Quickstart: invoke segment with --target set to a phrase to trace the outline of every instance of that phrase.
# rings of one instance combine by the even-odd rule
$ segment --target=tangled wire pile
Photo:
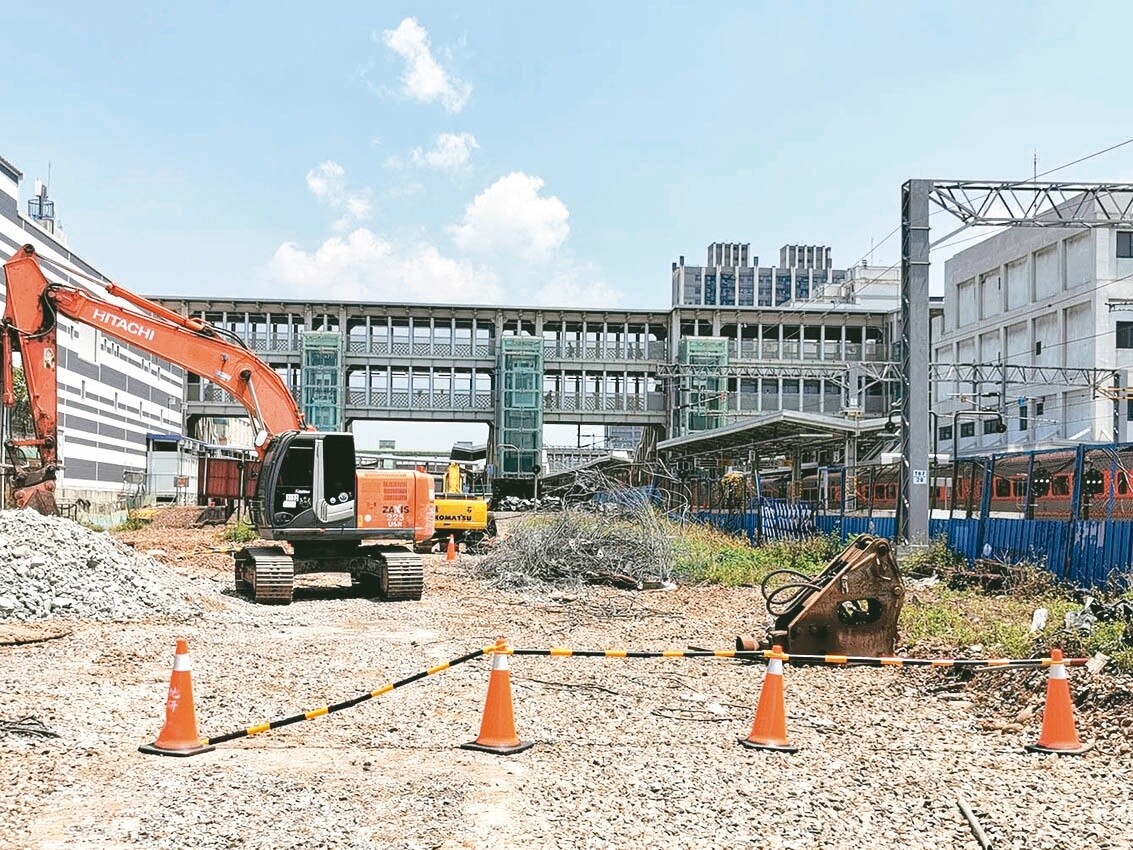
[[[508,535],[475,566],[477,577],[488,580],[493,587],[509,590],[540,587],[575,588],[585,584],[603,583],[628,588],[651,587],[671,580],[675,558],[663,517],[639,489],[631,488],[593,472],[581,474],[575,484],[575,493],[584,488],[593,495],[590,500],[549,514],[537,514],[520,520]]]

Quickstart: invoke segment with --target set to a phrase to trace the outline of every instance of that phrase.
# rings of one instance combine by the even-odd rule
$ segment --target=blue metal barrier
[[[743,512],[701,511],[693,512],[692,517],[695,521],[712,526],[726,533],[746,537],[754,544],[769,541],[802,540],[820,532],[816,525],[817,515],[817,504],[810,502],[791,502],[785,499],[762,498],[753,500],[748,510]]]
[[[930,521],[930,534],[933,538],[946,537],[949,547],[971,562],[983,558],[1015,563],[1029,562],[1048,570],[1058,578],[1082,587],[1129,586],[1133,577],[1133,522],[1113,520],[1035,520],[989,517],[985,519],[934,519]],[[754,513],[696,512],[694,519],[756,543],[759,521],[765,541],[802,539],[813,534],[836,534],[843,540],[865,532],[893,540],[896,532],[895,518],[883,516],[872,517],[831,514],[816,514],[808,503],[794,509],[778,504],[781,500],[764,500],[763,510],[759,516]]]

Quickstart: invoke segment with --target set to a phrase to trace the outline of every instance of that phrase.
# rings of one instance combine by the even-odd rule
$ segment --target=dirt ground
[[[756,589],[687,588],[647,594],[599,588],[578,596],[521,596],[487,591],[467,577],[469,558],[427,557],[425,599],[388,605],[361,597],[332,577],[302,587],[291,607],[257,606],[233,593],[231,560],[214,529],[152,528],[120,536],[186,578],[195,614],[126,623],[53,621],[24,630],[48,639],[0,645],[0,721],[34,718],[59,737],[0,733],[0,847],[51,850],[93,848],[498,848],[651,847],[744,848],[976,847],[956,804],[961,796],[976,809],[998,848],[1127,848],[1133,789],[1126,732],[1103,729],[1096,749],[1081,759],[1024,754],[1037,735],[1039,713],[1005,719],[936,671],[788,669],[785,682],[789,731],[798,755],[748,751],[736,742],[750,732],[764,668],[725,660],[511,658],[514,710],[519,736],[536,745],[521,755],[500,757],[457,748],[477,736],[488,679],[488,659],[472,660],[341,712],[218,746],[213,752],[181,760],[139,754],[161,728],[175,641],[188,639],[199,731],[208,738],[353,697],[477,649],[504,634],[514,646],[649,649],[731,646],[735,634],[759,632],[765,615]],[[1073,671],[1074,687],[1089,674]]]

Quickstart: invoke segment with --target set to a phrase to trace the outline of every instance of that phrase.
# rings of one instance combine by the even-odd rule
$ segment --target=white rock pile
[[[108,534],[96,532],[65,518],[44,516],[28,510],[0,512],[0,620],[32,620],[59,617],[128,620],[144,615],[184,613],[188,608],[181,594],[175,590],[179,577],[164,566],[116,542]]]

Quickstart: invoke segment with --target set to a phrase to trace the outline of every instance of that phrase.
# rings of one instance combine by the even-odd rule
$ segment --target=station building
[[[1009,228],[953,256],[945,265],[946,286],[943,315],[934,321],[932,353],[938,369],[956,364],[955,379],[935,381],[931,402],[935,444],[941,453],[959,456],[1012,449],[1039,449],[1093,442],[1127,442],[1133,439],[1129,388],[1133,359],[1133,226],[1128,224],[1096,228]],[[997,415],[1008,426],[1000,433]]]

